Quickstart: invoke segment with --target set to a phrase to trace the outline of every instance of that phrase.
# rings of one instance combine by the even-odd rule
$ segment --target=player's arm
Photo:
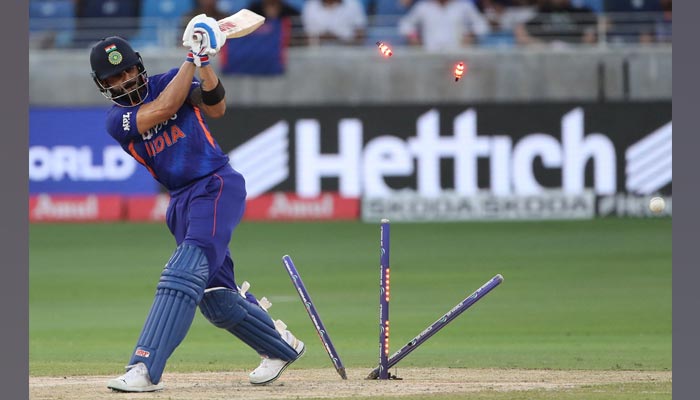
[[[208,117],[218,118],[223,116],[226,109],[224,88],[216,74],[215,70],[211,67],[209,57],[217,54],[226,43],[227,37],[220,29],[216,20],[201,13],[192,19],[183,33],[183,45],[191,45],[193,62],[198,66],[201,84],[192,90],[189,100],[191,104],[200,108]],[[200,37],[199,42],[192,39],[196,36]]]
[[[200,107],[203,112],[209,117],[214,118],[222,117],[225,113],[226,109],[225,92],[224,88],[215,71],[210,64],[200,67],[199,72],[201,83],[200,88],[194,90],[201,90],[201,98],[201,103],[196,105]]]
[[[187,98],[196,68],[194,63],[186,60],[182,65],[177,73],[167,86],[159,95],[155,100],[144,104],[138,110],[136,120],[139,133],[145,133],[149,129],[173,116],[182,105]]]

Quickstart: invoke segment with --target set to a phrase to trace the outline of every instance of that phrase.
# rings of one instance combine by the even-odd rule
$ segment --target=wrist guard
[[[200,56],[196,55],[191,51],[187,53],[186,61],[189,62],[193,63],[197,66],[202,67],[209,65],[210,61],[209,60],[209,56],[205,54]]]

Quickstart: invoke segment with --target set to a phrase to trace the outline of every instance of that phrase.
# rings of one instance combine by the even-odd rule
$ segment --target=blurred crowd
[[[217,19],[227,16],[242,8],[247,8],[266,16],[269,22],[282,19],[289,46],[332,44],[369,45],[382,41],[398,45],[414,45],[436,50],[467,46],[511,46],[550,43],[648,43],[671,42],[672,0],[30,0],[30,37],[33,48],[70,47],[87,47],[98,38],[111,34],[118,33],[143,45],[159,45],[176,43],[179,28],[192,16],[202,12]]]
[[[286,49],[291,46],[348,45],[374,46],[378,41],[394,46],[417,46],[429,51],[447,51],[466,47],[567,46],[581,44],[600,44],[609,45],[671,43],[672,31],[672,0],[30,0],[30,48],[87,48],[102,37],[117,34],[130,40],[136,48],[178,46],[184,26],[191,17],[202,12],[219,20],[245,7],[266,17],[266,24],[249,37],[229,41],[229,54],[222,57],[222,68],[228,73],[277,74],[283,73],[286,60]],[[242,68],[236,57],[247,60]],[[249,72],[246,65],[258,65]]]

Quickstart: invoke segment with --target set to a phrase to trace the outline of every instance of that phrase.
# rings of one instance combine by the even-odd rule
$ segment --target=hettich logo
[[[357,118],[343,118],[337,122],[337,131],[322,131],[318,119],[300,119],[294,122],[295,173],[294,180],[296,192],[300,197],[317,197],[324,191],[323,179],[337,178],[339,194],[344,197],[384,198],[400,194],[412,193],[427,198],[436,198],[448,192],[461,196],[469,196],[487,192],[496,196],[523,196],[538,195],[556,189],[569,196],[593,192],[598,195],[611,195],[617,192],[617,153],[613,141],[602,132],[585,133],[583,108],[577,107],[561,116],[559,133],[534,132],[517,139],[507,135],[479,135],[477,131],[477,111],[469,108],[452,119],[452,133],[440,132],[440,112],[433,108],[416,118],[416,135],[405,138],[387,135],[373,137],[366,142],[363,121]],[[250,198],[263,193],[290,178],[289,157],[289,124],[280,121],[230,153],[233,166],[246,176]],[[454,180],[449,190],[443,187],[442,159],[451,159]],[[388,177],[409,177],[416,185],[398,188],[387,185]],[[488,160],[487,187],[479,187],[479,160]],[[639,145],[639,150],[630,149],[627,154],[628,162],[638,162],[648,146]],[[321,153],[322,140],[337,140],[337,152]],[[559,182],[545,187],[539,172],[558,177]],[[670,180],[670,165],[664,164],[658,168],[668,168],[661,176],[669,178],[656,181],[660,184]],[[670,142],[670,123],[657,134]],[[626,176],[644,180],[636,168],[628,169]],[[586,168],[593,173],[586,188]]]
[[[672,123],[669,122],[629,147],[626,152],[626,188],[629,192],[648,195],[653,193],[672,182]]]

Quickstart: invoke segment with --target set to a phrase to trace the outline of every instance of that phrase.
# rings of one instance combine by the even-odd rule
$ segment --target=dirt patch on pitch
[[[471,393],[482,391],[522,391],[540,389],[558,390],[582,386],[642,382],[671,382],[673,374],[669,371],[569,371],[498,369],[401,368],[396,372],[403,380],[382,381],[365,380],[368,370],[348,370],[348,380],[341,380],[333,369],[288,370],[278,381],[266,386],[253,386],[248,383],[247,372],[243,371],[208,373],[165,373],[163,380],[165,387],[163,391],[151,393],[112,393],[105,385],[110,376],[29,377],[30,400],[56,399],[77,400],[116,399],[161,399],[184,400],[241,399],[251,400],[362,397],[383,397],[413,395]]]

